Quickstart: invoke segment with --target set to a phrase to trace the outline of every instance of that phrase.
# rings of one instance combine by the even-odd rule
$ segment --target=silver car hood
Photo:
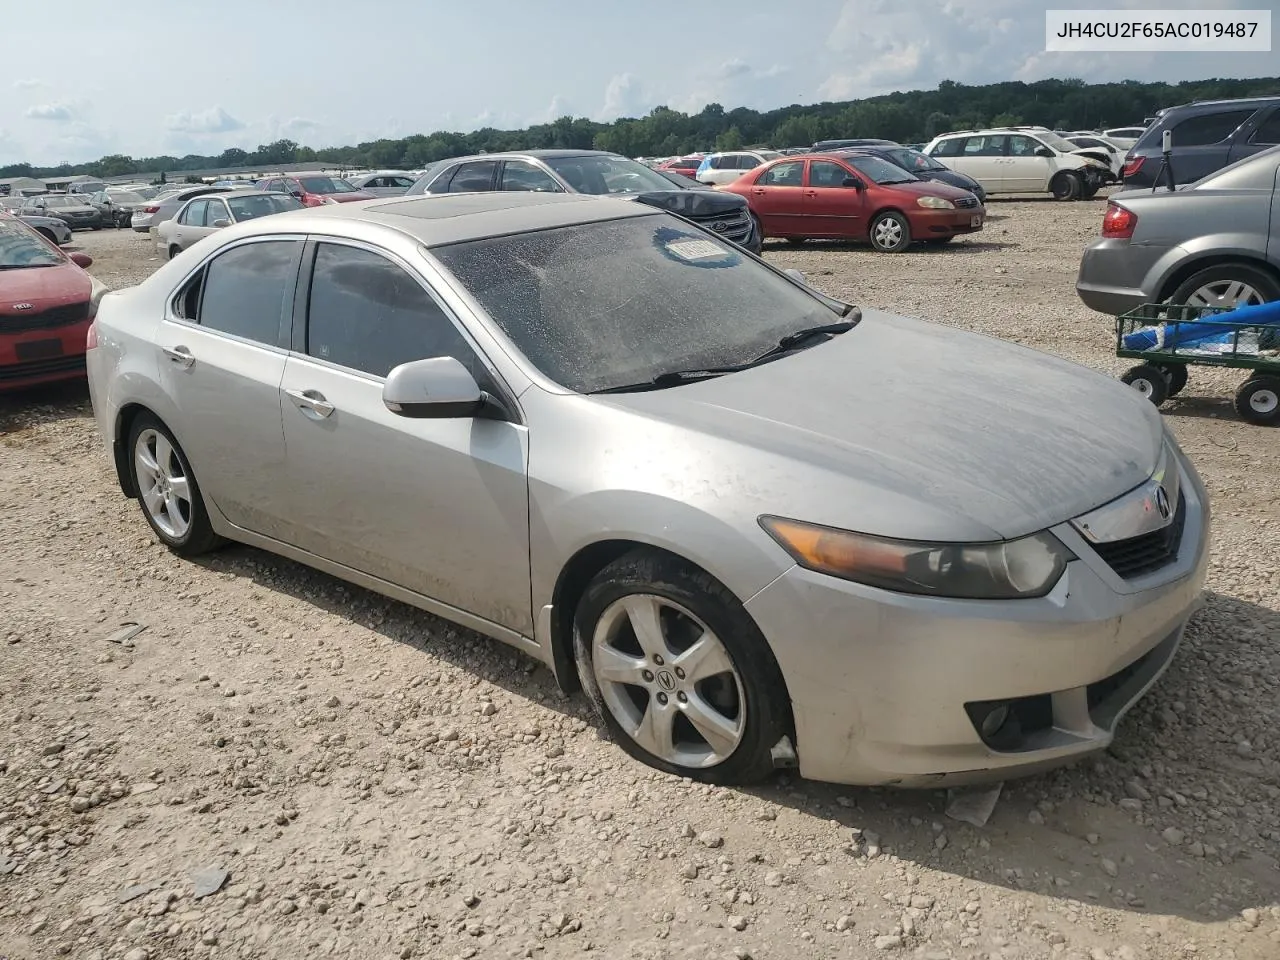
[[[1162,427],[1157,410],[1134,390],[1082,366],[1006,342],[926,322],[868,310],[856,329],[801,353],[736,374],[666,390],[598,397],[640,415],[708,436],[707,457],[723,455],[719,439],[784,462],[756,476],[756,485],[785,486],[766,495],[781,511],[785,502],[800,503],[806,520],[904,538],[1011,538],[1042,530],[1086,512],[1136,487],[1154,471],[1162,444]]]

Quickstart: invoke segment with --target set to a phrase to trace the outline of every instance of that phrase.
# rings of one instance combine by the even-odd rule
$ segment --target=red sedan
[[[692,156],[663,161],[656,169],[676,173],[692,179],[696,179],[696,174],[702,159],[702,156]]]
[[[95,309],[95,281],[82,269],[93,262],[85,253],[66,254],[16,218],[0,214],[0,392],[84,377],[86,342]]]
[[[896,165],[869,155],[844,154],[837,156],[788,157],[773,161],[718,189],[744,195],[764,236],[799,240],[811,238],[867,240],[878,252],[901,252],[913,242],[944,243],[958,235],[982,230],[986,209],[971,192],[937,182],[921,180]]]

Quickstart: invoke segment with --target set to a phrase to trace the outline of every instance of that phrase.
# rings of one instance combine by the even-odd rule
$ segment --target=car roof
[[[215,196],[221,199],[228,199],[249,196],[283,197],[287,196],[277,191],[269,191],[252,188],[239,188],[241,189],[219,190],[209,195],[200,195],[188,198],[188,202],[197,199],[207,199]]]
[[[495,152],[455,157],[439,161],[441,165],[465,161],[509,159],[515,158],[556,159],[598,156],[619,157],[623,155],[614,152],[593,150],[557,149],[536,149]]]
[[[402,197],[327,205],[288,212],[254,220],[237,228],[239,236],[280,232],[283,224],[290,223],[319,233],[329,229],[343,235],[354,222],[386,228],[409,236],[428,247],[546,229],[660,214],[660,209],[626,200],[566,193],[511,192],[498,191]]]

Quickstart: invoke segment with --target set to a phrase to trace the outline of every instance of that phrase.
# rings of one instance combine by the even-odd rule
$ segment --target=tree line
[[[249,151],[232,147],[219,154],[135,158],[116,154],[83,164],[37,167],[24,163],[0,167],[0,177],[83,175],[106,177],[240,167],[259,169],[287,163],[311,163],[328,166],[415,169],[445,158],[485,152],[543,148],[602,149],[630,156],[674,156],[698,150],[729,150],[753,145],[806,146],[823,139],[872,136],[906,143],[926,141],[941,132],[997,125],[1034,124],[1063,129],[1090,129],[1137,124],[1160,108],[1191,101],[1280,94],[1280,78],[1189,80],[1175,84],[1130,81],[1090,85],[1077,78],[971,86],[944,79],[936,89],[894,93],[858,100],[789,106],[762,112],[743,107],[727,110],[716,102],[691,115],[659,106],[646,116],[605,123],[568,116],[520,130],[483,128],[470,133],[441,132],[317,149],[284,138]]]

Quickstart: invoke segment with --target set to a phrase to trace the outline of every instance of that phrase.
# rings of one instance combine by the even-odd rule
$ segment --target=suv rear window
[[[1173,148],[1192,146],[1216,144],[1226,139],[1243,123],[1253,115],[1254,110],[1237,110],[1226,112],[1208,114],[1188,118],[1179,122],[1173,128]]]

